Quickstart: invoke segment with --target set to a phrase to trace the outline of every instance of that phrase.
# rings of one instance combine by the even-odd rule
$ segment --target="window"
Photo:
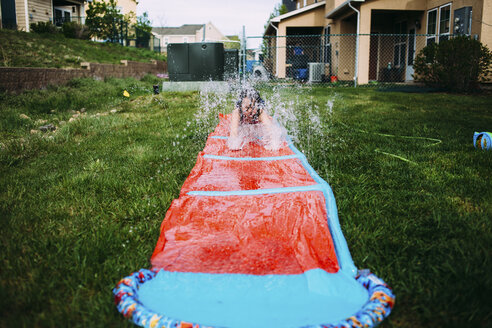
[[[55,8],[54,13],[55,11],[55,15],[54,20],[56,26],[60,26],[64,24],[63,23],[72,21],[71,20],[71,11],[64,8]]]
[[[436,32],[437,22],[437,9],[434,9],[427,12],[427,31],[426,44],[434,43],[436,40],[435,36]]]
[[[467,35],[471,35],[472,18],[472,15],[473,11],[471,9],[469,17],[468,28],[466,32]]]
[[[328,25],[324,28],[324,42],[323,40],[324,46],[323,61],[326,63],[331,63],[331,46],[330,41],[331,27],[332,26]]]
[[[451,4],[448,4],[441,7],[440,6],[439,12],[440,10],[439,17],[439,42],[450,39],[449,38],[450,32],[450,22],[451,8]]]
[[[183,37],[183,43],[187,43],[188,41],[188,37]]]
[[[164,39],[164,45],[167,45],[169,43],[169,39],[170,38],[166,37]]]

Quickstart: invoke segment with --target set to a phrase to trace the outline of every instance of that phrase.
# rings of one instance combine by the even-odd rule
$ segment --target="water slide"
[[[151,259],[151,269],[142,269],[121,280],[113,291],[117,308],[126,318],[143,327],[189,328],[220,327],[242,328],[301,327],[373,327],[388,316],[394,303],[392,291],[383,281],[367,270],[359,270],[355,267],[339,224],[335,200],[330,186],[321,179],[291,142],[285,142],[278,151],[269,151],[253,141],[238,151],[229,150],[226,144],[230,115],[220,115],[220,121],[214,132],[209,135],[205,148],[198,156],[197,163],[182,186],[179,198],[173,201],[162,223],[160,235]]]

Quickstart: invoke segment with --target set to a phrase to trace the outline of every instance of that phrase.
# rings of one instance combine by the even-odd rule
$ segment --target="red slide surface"
[[[295,190],[299,187],[307,187],[317,185],[297,158],[283,158],[276,160],[276,156],[291,156],[295,154],[286,143],[277,152],[268,151],[256,143],[251,143],[239,151],[232,151],[227,148],[225,139],[215,137],[228,135],[228,116],[221,116],[221,120],[216,130],[208,138],[204,151],[199,154],[197,162],[182,188],[180,197],[173,201],[161,226],[160,236],[151,259],[153,268],[169,271],[212,273],[231,273],[260,275],[273,274],[299,274],[312,269],[319,268],[331,273],[337,272],[339,268],[330,232],[328,226],[325,199],[322,192],[317,190]],[[231,157],[235,159],[210,157],[204,155]],[[196,190],[203,194],[187,194]],[[205,192],[222,192],[217,194],[209,194]],[[268,156],[268,160],[260,159]]]

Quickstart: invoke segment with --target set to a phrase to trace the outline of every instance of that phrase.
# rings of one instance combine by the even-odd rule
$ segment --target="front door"
[[[408,45],[407,50],[408,48],[407,61],[406,72],[406,76],[405,80],[408,81],[413,81],[413,76],[414,72],[413,63],[415,58],[416,38],[416,30],[414,27],[409,30],[408,35]]]
[[[17,27],[16,17],[15,0],[2,0],[0,1],[1,5],[1,22],[2,28],[12,29],[16,29]]]

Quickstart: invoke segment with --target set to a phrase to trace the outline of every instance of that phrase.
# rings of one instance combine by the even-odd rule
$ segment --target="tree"
[[[224,42],[224,48],[229,49],[240,49],[240,45],[241,45],[239,36],[235,35],[231,36],[226,37],[233,42]]]
[[[109,40],[112,42],[116,42],[122,39],[123,31],[128,28],[129,18],[124,16],[117,7],[117,3],[116,0],[109,0],[106,2],[103,0],[95,0],[89,3],[89,7],[86,14],[86,24],[89,29],[92,36],[105,40]]]
[[[137,22],[135,26],[137,28],[143,31],[150,33],[152,30],[152,26],[147,12],[144,12],[142,15],[137,17]]]
[[[277,4],[274,8],[272,13],[270,15],[265,25],[264,26],[265,32],[268,27],[272,18],[282,15],[288,12],[287,8],[285,5],[281,4]]]
[[[415,73],[414,77],[416,81],[420,81],[431,86],[443,88],[447,90],[461,92],[467,92],[479,89],[479,81],[486,81],[491,71],[492,55],[491,51],[479,41],[466,36],[458,36],[442,42],[438,44],[432,43],[422,49],[415,59],[414,66]]]
[[[281,4],[277,4],[274,8],[272,13],[270,15],[265,25],[264,24],[265,33],[270,24],[271,19],[280,15],[282,15],[288,12],[287,8],[285,5]],[[269,46],[269,41],[267,38],[263,38],[262,47],[261,47],[263,55],[267,57],[268,57],[270,45]]]

